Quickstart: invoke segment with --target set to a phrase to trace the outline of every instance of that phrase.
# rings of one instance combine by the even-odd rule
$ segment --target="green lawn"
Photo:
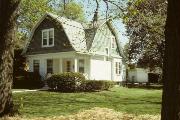
[[[23,104],[23,106],[20,110],[20,111],[23,116],[30,117],[37,117],[66,115],[73,114],[77,113],[77,112],[95,107],[104,107],[113,109],[117,111],[130,113],[135,114],[160,114],[161,102],[161,97],[162,91],[160,90],[150,90],[140,89],[130,88],[116,87],[108,91],[99,92],[85,93],[63,93],[51,92],[43,91],[33,92],[13,93],[14,100],[16,104],[19,103]]]

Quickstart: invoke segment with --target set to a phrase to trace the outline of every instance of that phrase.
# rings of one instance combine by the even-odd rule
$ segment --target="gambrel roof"
[[[24,48],[24,53],[25,53],[31,40],[34,33],[36,29],[40,24],[46,17],[50,17],[55,20],[62,25],[62,29],[63,28],[65,33],[69,40],[71,45],[75,51],[83,53],[90,53],[89,49],[90,50],[91,49],[94,38],[98,29],[105,24],[107,24],[107,25],[114,36],[115,36],[118,49],[118,51],[121,56],[123,55],[116,32],[112,25],[110,21],[107,21],[105,20],[99,24],[96,28],[84,28],[82,24],[78,22],[62,17],[55,15],[51,13],[46,13],[39,21],[33,29],[31,33],[30,39],[29,40],[27,44],[25,50]]]

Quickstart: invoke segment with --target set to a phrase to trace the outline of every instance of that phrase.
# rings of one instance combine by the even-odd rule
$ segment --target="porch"
[[[43,78],[44,79],[46,78],[48,74],[54,74],[66,72],[78,72],[83,73],[88,79],[89,67],[89,60],[85,57],[73,56],[69,56],[65,55],[67,56],[60,56],[56,57],[50,56],[52,57],[44,56],[34,56],[28,59],[29,67],[29,71],[32,72],[39,72],[40,74]]]

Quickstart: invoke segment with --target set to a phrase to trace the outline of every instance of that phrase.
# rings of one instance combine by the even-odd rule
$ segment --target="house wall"
[[[90,50],[90,52],[91,52],[95,54],[99,54],[106,55],[105,50],[105,48],[108,48],[109,50],[109,56],[119,56],[119,53],[117,51],[117,42],[115,48],[112,49],[111,46],[111,40],[113,36],[114,38],[114,36],[108,27],[107,24],[102,25],[99,29],[98,27],[96,34],[94,38],[94,40],[91,46],[92,46]]]
[[[90,79],[93,80],[112,80],[117,82],[121,82],[125,80],[126,76],[125,77],[126,70],[125,72],[126,68],[123,64],[121,58],[109,58],[107,62],[106,59],[104,56],[99,56],[95,55],[97,56],[92,56],[90,60]],[[120,62],[121,64],[121,72],[118,76],[116,73],[115,61],[116,62]]]
[[[137,69],[137,81],[140,82],[148,82],[148,74],[146,70],[144,69]]]
[[[128,81],[131,82],[137,82],[137,74],[136,70],[128,70]]]
[[[60,65],[59,58],[55,58],[54,60],[53,58],[53,73],[59,73],[60,71]]]
[[[94,55],[95,56],[88,55],[78,54],[74,52],[62,52],[60,53],[54,53],[44,54],[32,55],[28,55],[28,57],[29,69],[30,67],[29,71],[33,72],[33,60],[40,60],[40,73],[43,78],[47,77],[46,76],[47,70],[47,59],[53,59],[53,73],[61,73],[66,71],[65,68],[65,62],[66,60],[70,60],[71,62],[71,70],[74,71],[75,67],[75,58],[77,61],[77,72],[80,72],[78,71],[79,65],[78,60],[80,59],[84,59],[85,61],[85,67],[84,65],[85,70],[84,74],[87,79],[96,80],[110,80],[119,81],[123,81],[125,76],[124,77],[123,70],[123,64],[122,64],[121,73],[120,75],[116,75],[115,70],[115,62],[120,62],[122,63],[122,59],[120,58],[109,58],[107,62],[106,59],[104,56],[100,56]]]
[[[93,80],[111,80],[111,61],[104,61],[104,57],[92,57],[90,61],[91,67],[91,74],[90,79]]]
[[[35,54],[52,53],[61,52],[74,51],[73,47],[71,46],[69,41],[62,27],[57,21],[52,19],[53,18],[47,17],[39,24],[39,25],[34,32],[34,33],[32,37],[31,41],[27,49],[27,50],[26,54],[31,55]],[[52,47],[42,47],[42,30],[47,29],[51,29],[49,28],[54,28],[54,46]]]
[[[133,75],[134,77],[134,82],[148,82],[148,73],[145,69],[138,68],[130,70],[128,72],[128,78],[131,83],[133,80]]]

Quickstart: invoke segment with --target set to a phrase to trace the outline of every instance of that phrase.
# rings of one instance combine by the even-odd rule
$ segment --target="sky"
[[[74,0],[77,2],[81,3],[85,12],[85,16],[88,21],[91,21],[93,17],[95,9],[96,9],[96,5],[95,0]],[[117,19],[119,20],[114,20],[113,22],[114,26],[118,32],[118,35],[120,40],[121,46],[124,46],[128,41],[128,37],[126,35],[126,29],[124,24],[123,24],[121,19]],[[100,2],[99,12],[100,18],[103,17],[101,18],[105,18],[106,14],[106,10],[107,10],[106,4],[102,1],[103,2]],[[115,10],[114,12],[116,12]]]

